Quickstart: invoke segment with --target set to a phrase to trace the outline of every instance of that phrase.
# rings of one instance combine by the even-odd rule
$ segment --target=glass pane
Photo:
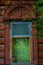
[[[30,62],[30,49],[29,38],[12,38],[12,62]]]
[[[28,24],[13,24],[12,27],[12,35],[29,35],[29,29]]]
[[[31,34],[31,24],[33,23],[29,22],[13,22],[13,20],[10,24],[11,27],[10,30],[11,28],[10,32],[10,36],[14,37],[17,36],[24,36],[27,37],[25,36],[29,37]]]

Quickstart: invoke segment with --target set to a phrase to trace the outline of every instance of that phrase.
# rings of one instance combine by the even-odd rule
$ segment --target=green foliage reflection
[[[12,60],[16,62],[29,62],[30,60],[30,50],[29,39],[27,38],[20,39],[22,38],[14,39],[13,37],[12,42],[13,40],[12,48],[12,52],[13,58],[16,58]]]

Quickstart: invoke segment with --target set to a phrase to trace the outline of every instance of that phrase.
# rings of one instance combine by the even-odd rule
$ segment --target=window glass
[[[28,24],[13,24],[12,27],[12,35],[29,35],[29,30],[28,32],[29,27],[28,29]]]
[[[31,28],[30,30],[31,26],[31,22],[12,22],[11,24],[12,34],[10,34],[14,37],[15,36],[30,36],[31,34]]]
[[[29,39],[27,38],[15,38],[17,39],[13,38],[12,41],[12,61],[15,62],[30,62],[30,50]]]

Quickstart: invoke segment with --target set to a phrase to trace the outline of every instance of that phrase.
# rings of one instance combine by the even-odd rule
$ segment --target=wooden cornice
[[[28,1],[32,3],[32,1],[36,1],[37,0],[1,0],[0,3],[1,4],[15,4],[13,3],[18,1],[18,2],[22,1],[24,4],[24,1],[27,2],[28,2]]]

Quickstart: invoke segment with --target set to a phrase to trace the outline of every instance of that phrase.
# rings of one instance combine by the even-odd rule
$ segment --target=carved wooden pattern
[[[5,0],[3,1],[2,2],[3,6],[1,6],[5,9],[3,9],[5,17],[5,18],[14,19],[35,19],[36,18],[36,14],[34,6],[35,6],[35,1],[30,1],[32,0],[28,1],[15,1]],[[5,14],[6,14],[6,15],[5,16]]]
[[[35,9],[34,7],[33,9],[34,5],[30,5],[28,4],[27,6],[27,2],[23,1],[22,2],[18,2],[18,4],[16,1],[16,5],[14,1],[14,5],[9,9],[10,11],[9,10],[9,14],[10,18],[19,19],[19,18],[24,19],[28,19],[26,18],[30,19],[34,19],[36,17],[35,14]],[[29,1],[28,2],[29,4]],[[12,10],[10,10],[10,9],[11,9]]]

